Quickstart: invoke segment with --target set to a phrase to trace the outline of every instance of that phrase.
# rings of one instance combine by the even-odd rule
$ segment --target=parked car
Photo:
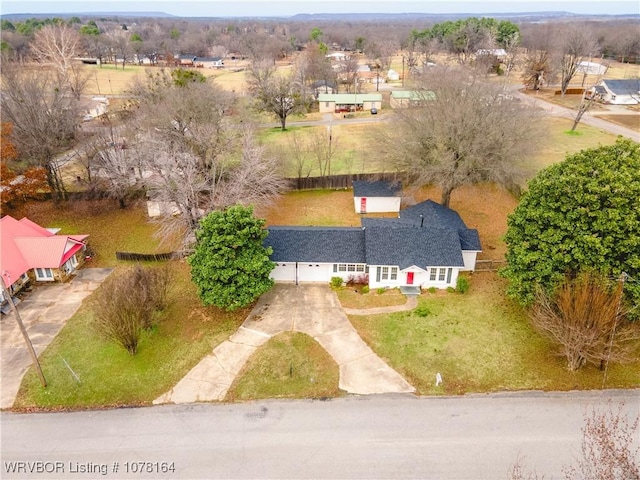
[[[373,107],[375,108],[371,108],[371,114],[374,115],[378,113],[377,108]]]

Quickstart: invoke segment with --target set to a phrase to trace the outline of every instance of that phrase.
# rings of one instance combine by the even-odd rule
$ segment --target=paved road
[[[615,405],[624,401],[627,415],[637,415],[640,408],[640,390],[545,394],[532,392],[508,395],[428,398],[419,398],[408,394],[348,397],[329,401],[268,401],[239,404],[200,404],[163,406],[105,411],[28,415],[3,412],[0,417],[2,424],[2,478],[110,478],[280,478],[355,478],[490,479],[506,479],[508,470],[518,458],[548,479],[562,478],[562,466],[570,463],[579,449],[584,413],[595,407],[603,409],[611,398]],[[8,472],[9,462],[60,462],[58,474],[12,474]],[[174,473],[126,473],[125,462],[174,462]],[[50,470],[57,464],[32,463],[30,466],[47,465]],[[93,474],[73,473],[84,468]],[[99,468],[109,469],[103,477]]]

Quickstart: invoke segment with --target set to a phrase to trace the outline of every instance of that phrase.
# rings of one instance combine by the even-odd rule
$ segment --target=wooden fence
[[[288,185],[291,190],[333,189],[347,189],[352,187],[353,181],[376,181],[381,180],[395,182],[404,179],[404,173],[395,172],[397,173],[344,174],[342,175],[335,175],[319,177],[286,178]]]
[[[117,260],[126,261],[134,261],[138,262],[145,261],[164,261],[174,259],[181,258],[187,255],[188,253],[181,251],[175,252],[171,252],[152,254],[147,254],[127,252],[118,252],[117,250],[116,255]]]
[[[496,271],[503,267],[507,264],[506,260],[476,260],[475,271]]]

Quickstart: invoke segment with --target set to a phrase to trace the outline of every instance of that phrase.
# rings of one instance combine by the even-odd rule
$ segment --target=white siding
[[[464,267],[460,270],[465,271],[474,271],[476,263],[477,251],[462,251],[463,260],[464,262]]]
[[[401,197],[366,197],[366,212],[361,211],[362,207],[362,197],[354,197],[354,207],[356,213],[377,213],[394,212],[396,213],[400,211]]]

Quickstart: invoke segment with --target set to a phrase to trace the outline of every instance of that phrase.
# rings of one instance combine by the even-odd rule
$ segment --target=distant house
[[[350,112],[366,110],[373,108],[381,109],[382,103],[382,94],[325,94],[323,93],[318,95],[319,109],[320,113],[333,113]]]
[[[481,49],[476,51],[476,56],[480,56],[487,55],[494,56],[499,58],[503,58],[507,56],[507,52],[503,49],[501,48],[497,48],[499,49]]]
[[[314,98],[318,98],[321,93],[328,94],[333,94],[337,92],[337,86],[335,82],[323,80],[315,81],[312,86]]]
[[[337,61],[345,61],[348,57],[348,55],[342,52],[332,52],[334,53],[327,54],[326,57],[332,60]]]
[[[224,68],[224,62],[222,57],[196,57],[194,61],[196,67],[201,68]]]
[[[390,95],[390,106],[393,108],[397,108],[420,105],[434,99],[436,95],[430,91],[417,91],[393,90]]]
[[[263,244],[274,249],[270,259],[277,264],[270,276],[276,281],[289,282],[329,282],[332,277],[340,277],[347,282],[351,278],[363,281],[371,288],[413,287],[417,289],[434,287],[442,289],[455,286],[460,272],[474,270],[476,257],[481,248],[477,230],[467,228],[456,212],[431,201],[425,201],[400,213],[400,218],[362,218],[362,227],[317,227],[273,226],[268,228],[268,235]]]
[[[582,61],[578,63],[576,70],[577,73],[581,73],[585,75],[604,75],[608,69],[608,65],[605,65],[595,62]]]
[[[393,183],[385,181],[353,181],[354,204],[355,212],[360,214],[369,213],[400,212],[402,185],[399,183]]]
[[[591,94],[596,96],[597,98],[605,103],[617,105],[635,105],[640,104],[640,79],[610,79],[608,80],[603,80],[591,90]]]
[[[7,215],[0,219],[0,272],[3,276],[6,285],[12,295],[21,289],[31,281],[45,282],[66,281],[85,260],[86,240],[89,235],[57,235],[54,231],[42,227],[27,218],[19,220]]]
[[[400,74],[396,71],[392,69],[389,69],[386,76],[389,81],[396,81],[400,80]]]

